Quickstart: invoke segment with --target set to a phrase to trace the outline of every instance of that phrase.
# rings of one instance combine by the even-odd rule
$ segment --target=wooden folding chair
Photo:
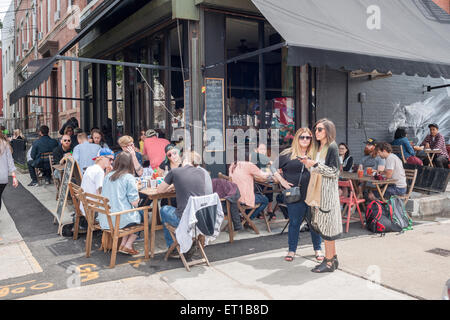
[[[42,180],[45,178],[44,175],[44,170],[40,168],[35,168],[36,177],[37,179],[38,185],[40,185]],[[49,161],[50,163],[50,171],[51,169],[51,162],[53,154],[53,152],[46,152],[40,154],[40,159],[41,159],[45,160],[43,162]],[[44,165],[45,167],[45,164]],[[52,175],[52,172],[51,173]]]
[[[169,232],[173,241],[164,258],[165,261],[167,261],[169,256],[175,248],[176,249],[187,271],[190,271],[190,266],[206,263],[209,267],[210,265],[209,261],[204,251],[204,247],[205,237],[201,234],[197,235],[197,237],[192,239],[194,240],[192,246],[196,245],[201,252],[202,258],[188,262],[185,257],[183,253],[181,253],[179,244],[176,239],[175,232],[176,234],[176,228],[169,224],[165,222],[165,226]]]
[[[349,188],[351,194],[347,197],[343,197],[345,196],[340,197],[340,203],[345,205],[344,208],[344,213],[345,211],[345,207],[347,207],[347,217],[346,221],[342,222],[345,224],[346,222],[346,231],[344,232],[348,233],[349,228],[349,224],[351,217],[353,207],[355,206],[359,214],[360,221],[362,225],[363,229],[364,227],[364,222],[361,211],[359,205],[360,203],[364,203],[366,199],[359,199],[357,198],[354,190],[352,180],[347,180],[349,181],[338,181],[339,187]]]
[[[68,185],[70,194],[72,199],[75,212],[75,220],[74,225],[73,240],[77,240],[78,238],[79,227],[80,219],[83,215],[80,208],[80,203],[82,203],[82,199],[83,195],[84,192],[82,188],[75,184],[71,182]]]
[[[225,199],[220,199],[221,203],[225,203],[226,207],[226,213],[224,216],[224,220],[227,221],[227,224],[222,227],[220,231],[224,231],[228,226],[229,238],[229,242],[232,243],[233,243],[234,239],[233,222],[232,223],[231,212],[231,204],[229,200]]]
[[[149,259],[149,247],[148,212],[151,210],[149,206],[136,208],[112,213],[110,212],[109,199],[98,195],[87,193],[83,193],[83,197],[88,209],[85,208],[86,215],[89,227],[94,224],[95,213],[101,214],[105,214],[107,218],[109,229],[102,229],[102,248],[105,252],[111,249],[111,255],[110,268],[114,268],[116,261],[117,252],[120,244],[119,240],[123,237],[137,232],[144,231],[144,243],[145,259]],[[124,228],[120,228],[120,219],[121,215],[140,210],[144,210],[144,223],[129,227]],[[92,230],[88,230],[88,234],[86,256],[89,257],[90,255],[92,239]],[[112,222],[112,217],[115,217],[115,223]]]
[[[57,191],[56,194],[56,200],[58,200],[59,194],[59,190],[60,184],[61,182],[59,178],[56,178],[54,174],[55,170],[53,166],[53,155],[49,155],[49,160],[50,164],[51,174],[52,179]]]
[[[401,145],[392,145],[392,153],[396,154],[401,159],[404,164],[406,163],[406,160],[404,155],[403,148]]]
[[[399,198],[404,200],[405,206],[408,201],[413,190],[417,176],[418,170],[416,169],[405,169],[405,174],[407,182],[409,182],[409,187],[408,192],[404,195],[400,196],[396,196]]]
[[[258,204],[254,207],[251,207],[239,202],[238,203],[238,208],[241,214],[244,219],[242,222],[242,226],[244,226],[246,222],[253,229],[257,235],[258,233],[259,235],[259,230],[250,218],[254,211],[258,208],[259,208],[260,204]],[[219,172],[218,175],[219,178],[225,179],[231,182],[233,182],[232,181],[231,177],[225,175]],[[268,226],[267,219],[265,219],[269,230],[270,230],[270,227]],[[250,211],[247,215],[246,210],[250,210]]]
[[[286,223],[285,225],[280,233],[281,234],[283,234],[285,229],[286,229],[289,224],[290,221],[289,218],[286,218],[282,219],[278,219],[275,221],[270,221],[269,224],[280,223]],[[279,203],[278,200],[273,210],[273,212],[275,215],[278,208],[278,207],[282,207],[287,209],[287,205],[283,203]],[[283,216],[284,218],[284,215]]]

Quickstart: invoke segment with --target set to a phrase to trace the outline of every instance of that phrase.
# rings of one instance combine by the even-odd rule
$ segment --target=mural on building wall
[[[393,137],[395,130],[399,127],[406,127],[408,132],[408,138],[412,140],[417,144],[420,144],[429,133],[428,124],[435,123],[439,126],[439,132],[446,138],[446,143],[450,143],[450,87],[446,89],[438,89],[435,91],[441,91],[433,96],[422,101],[418,101],[409,105],[402,105],[398,103],[394,105],[393,115],[393,119],[389,125],[389,131]],[[450,83],[450,80],[444,80],[444,83]]]

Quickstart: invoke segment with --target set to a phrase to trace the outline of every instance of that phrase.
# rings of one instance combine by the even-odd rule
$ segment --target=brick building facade
[[[28,78],[37,69],[29,63],[35,60],[53,56],[77,34],[76,29],[79,24],[80,17],[88,4],[93,5],[95,1],[89,0],[14,0],[16,9],[15,24],[16,65],[15,82],[16,87]],[[19,118],[19,126],[27,132],[34,132],[39,126],[44,124],[49,126],[51,132],[57,132],[64,122],[71,117],[80,118],[80,100],[56,99],[52,97],[80,99],[79,68],[78,62],[66,61],[59,61],[54,66],[50,77],[36,89],[28,94],[33,97],[23,98],[18,102]],[[78,56],[78,47],[76,46],[65,55]]]

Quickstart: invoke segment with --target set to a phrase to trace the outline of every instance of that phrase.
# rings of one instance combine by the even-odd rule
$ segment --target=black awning
[[[30,61],[27,65],[27,73],[31,75],[38,71],[39,69],[45,66],[47,62],[51,60],[53,58],[42,58],[44,59],[39,59]]]
[[[70,41],[61,49],[58,52],[55,56],[50,58],[33,74],[17,88],[10,94],[10,105],[15,104],[19,99],[24,97],[30,92],[38,87],[42,82],[47,80],[52,70],[53,64],[57,61],[56,56],[63,55],[69,50],[84,37],[87,33],[91,31],[99,21],[107,16],[122,0],[115,0],[110,3],[107,7],[84,28],[83,28],[81,32]]]
[[[25,81],[17,88],[10,94],[10,105],[14,104],[21,98],[26,96],[30,92],[34,90],[39,87],[42,82],[46,81],[49,77],[53,68],[54,63],[56,62],[56,58],[54,57],[44,61],[40,68],[36,71]],[[38,62],[42,64],[42,61]]]
[[[296,66],[307,64],[314,66],[327,66],[336,69],[389,72],[400,74],[450,78],[450,15],[430,0],[397,0],[393,1],[377,0],[347,0],[343,1],[327,0],[314,1],[308,0],[252,0],[261,12],[288,44],[288,64]]]

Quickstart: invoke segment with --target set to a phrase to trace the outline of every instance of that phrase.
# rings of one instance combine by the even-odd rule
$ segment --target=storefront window
[[[123,66],[112,66],[115,68],[116,84],[116,111],[117,109],[116,118],[117,116],[116,123],[116,138],[118,138],[124,134],[125,115],[124,112],[124,89],[123,80],[124,70]],[[116,61],[124,61],[123,55],[116,56]]]
[[[259,55],[227,65],[227,127],[246,129],[250,127],[280,129],[280,145],[289,145],[295,129],[295,68],[287,66],[287,48],[283,48],[261,54],[263,63],[261,64]],[[226,39],[227,58],[235,57],[250,52],[277,44],[283,41],[281,37],[270,24],[234,18],[226,18]],[[260,74],[263,74],[263,85],[260,87]]]
[[[166,91],[164,85],[165,81],[164,76],[165,71],[153,69],[151,72],[152,77],[153,99],[153,123],[155,129],[160,129],[164,132],[166,129]],[[152,64],[157,65],[164,65],[164,49],[163,45],[164,43],[162,35],[153,39],[152,44]]]
[[[184,82],[183,73],[178,71],[172,71],[170,79],[171,100],[171,104],[170,109],[173,116],[171,116],[171,125],[172,129],[180,128],[183,126],[184,96]],[[181,68],[183,63],[184,65],[187,61],[183,61],[183,25],[179,25],[179,26],[172,29],[169,34],[170,35],[171,61],[171,66],[174,67]]]

